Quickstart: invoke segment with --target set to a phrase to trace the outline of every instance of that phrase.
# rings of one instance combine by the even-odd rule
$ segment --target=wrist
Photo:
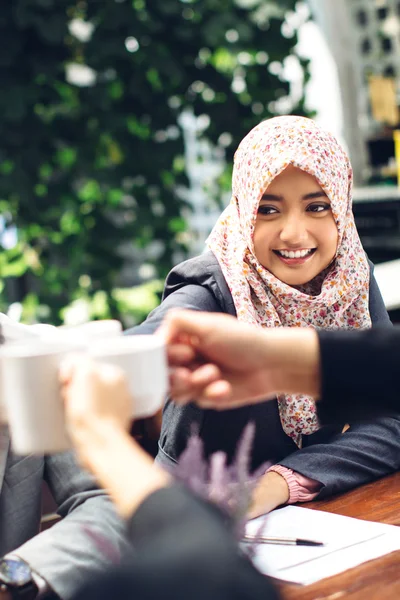
[[[0,598],[3,600],[9,599],[14,600],[33,600],[37,598],[39,589],[35,581],[33,573],[28,563],[15,554],[8,554],[0,559]]]
[[[87,439],[83,458],[85,464],[96,477],[101,486],[107,490],[113,500],[117,510],[123,518],[128,518],[134,513],[139,505],[153,492],[169,484],[170,477],[164,470],[155,465],[153,460],[130,436],[118,423],[111,421],[98,421],[92,427],[90,440]],[[132,478],[126,474],[133,473]]]
[[[85,459],[85,462],[91,458],[96,457],[99,453],[103,453],[106,447],[117,437],[126,434],[125,430],[115,420],[92,417],[89,424],[74,424],[70,429],[70,436],[75,447],[79,455]]]
[[[320,396],[320,367],[319,346],[317,332],[310,328],[278,328],[273,331],[274,337],[269,352],[269,363],[272,363],[272,371],[273,383],[277,393],[300,393],[309,395],[316,399]]]
[[[85,464],[91,470],[101,475],[103,460],[111,452],[111,456],[115,452],[115,448],[121,444],[121,440],[130,439],[129,434],[122,428],[120,424],[112,420],[94,418],[91,422],[89,427],[74,431],[73,438],[75,448]]]
[[[265,514],[288,502],[290,494],[288,484],[283,476],[273,471],[266,473],[259,481],[253,493],[252,504],[249,513],[249,518],[254,518],[263,514]]]

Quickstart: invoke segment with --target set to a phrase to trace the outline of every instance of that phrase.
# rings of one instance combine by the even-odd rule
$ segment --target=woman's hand
[[[252,503],[247,517],[251,519],[270,512],[279,506],[286,503],[289,499],[289,489],[284,477],[274,471],[270,471],[261,477],[253,493]]]
[[[95,363],[85,356],[76,356],[69,359],[63,364],[60,373],[60,379],[62,387],[62,393],[65,404],[65,411],[67,428],[80,460],[85,467],[90,468],[89,456],[96,445],[101,442],[101,438],[104,432],[110,428],[114,430],[123,432],[129,428],[132,416],[132,399],[129,392],[127,382],[122,370],[115,366]]]

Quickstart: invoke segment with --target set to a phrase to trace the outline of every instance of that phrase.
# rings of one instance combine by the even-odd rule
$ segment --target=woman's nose
[[[292,246],[298,245],[302,243],[307,240],[308,236],[306,228],[301,218],[297,217],[293,217],[289,219],[286,219],[281,230],[280,237],[281,241],[286,243]]]

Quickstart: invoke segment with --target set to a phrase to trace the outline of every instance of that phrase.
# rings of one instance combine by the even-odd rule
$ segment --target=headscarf
[[[235,154],[232,182],[232,195],[230,203],[218,220],[207,241],[208,246],[216,257],[231,292],[239,320],[261,327],[310,327],[328,329],[356,329],[369,328],[371,324],[368,306],[369,296],[369,265],[357,232],[352,211],[352,169],[347,154],[332,135],[319,127],[310,119],[294,116],[282,116],[261,122],[241,142]],[[334,261],[319,277],[319,293],[312,295],[306,285],[300,290],[283,283],[259,263],[254,252],[253,236],[260,199],[270,184],[289,164],[299,168],[315,178],[330,200],[333,215],[338,231],[338,245]],[[314,401],[305,395],[279,395],[278,402],[283,430],[300,446],[302,434],[311,434],[319,428]]]

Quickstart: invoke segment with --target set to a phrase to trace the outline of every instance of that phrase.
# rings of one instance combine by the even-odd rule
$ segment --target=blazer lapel
[[[9,449],[9,437],[8,426],[0,423],[0,494],[1,492],[2,486],[4,478],[7,460]]]

